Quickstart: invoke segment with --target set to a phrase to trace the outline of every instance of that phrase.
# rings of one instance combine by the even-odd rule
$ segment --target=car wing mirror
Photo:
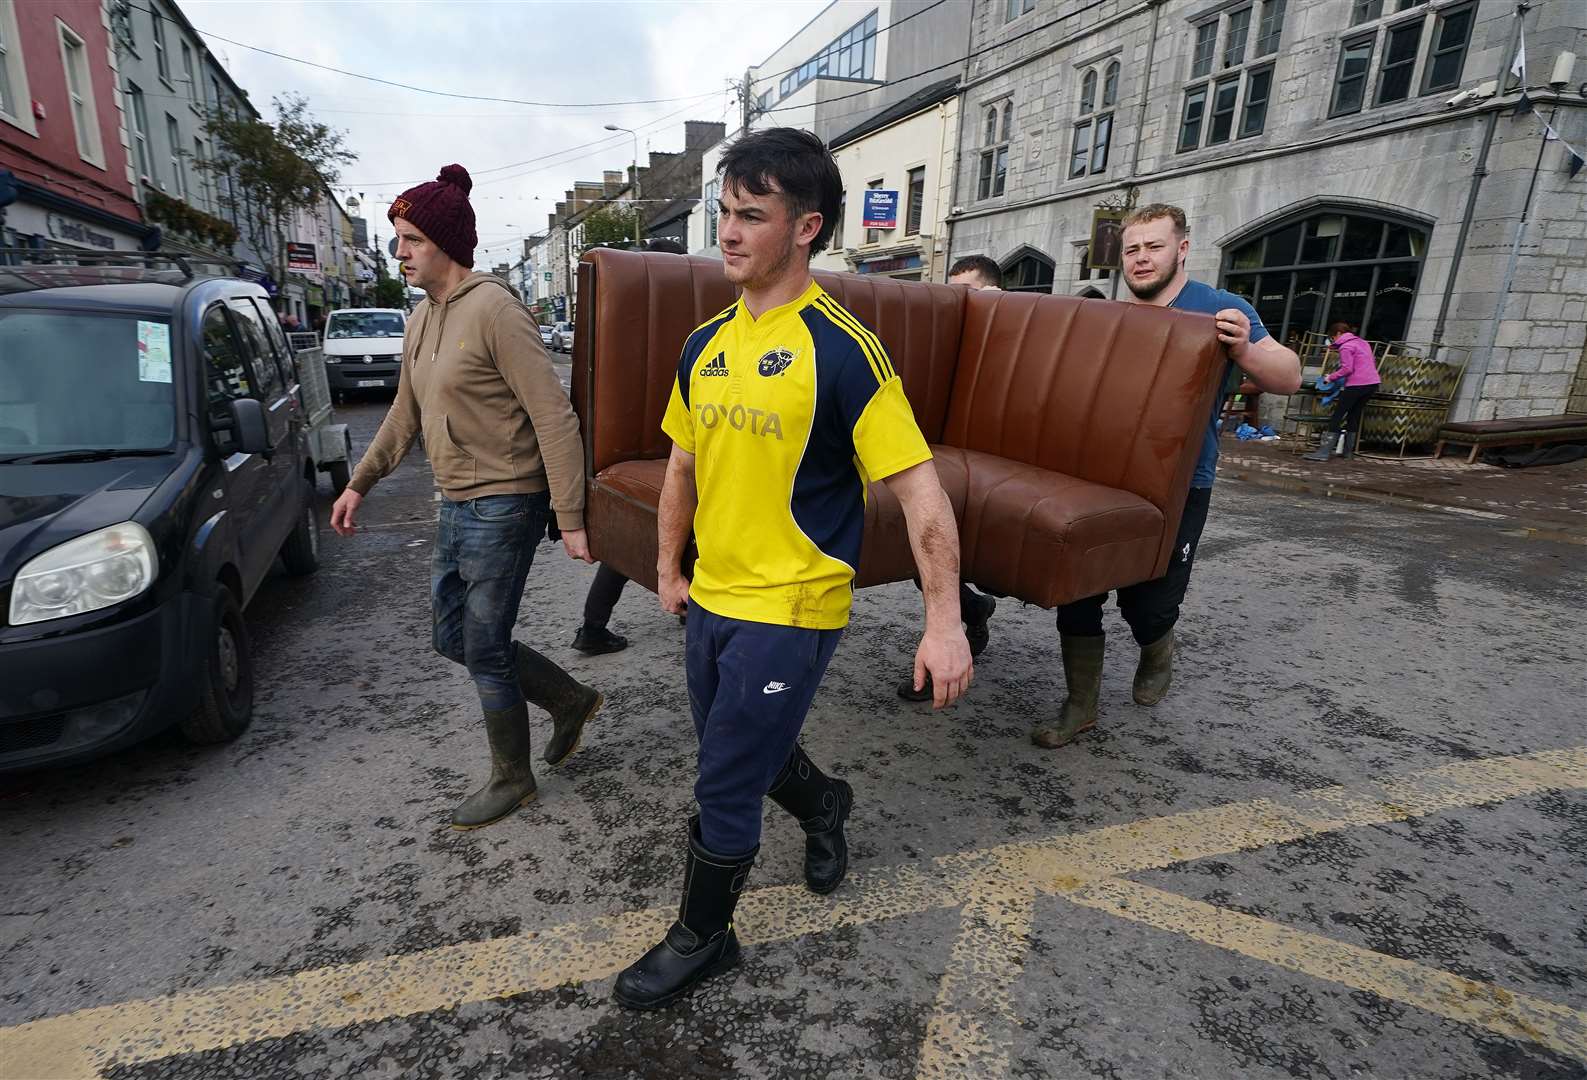
[[[261,402],[253,398],[237,398],[228,402],[224,420],[213,425],[220,438],[221,448],[239,453],[269,455],[273,449],[270,439],[263,406]]]

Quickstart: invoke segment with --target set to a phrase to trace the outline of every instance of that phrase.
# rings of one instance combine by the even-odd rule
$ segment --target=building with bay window
[[[1124,287],[1111,267],[1093,265],[1089,248],[1094,210],[1165,201],[1183,206],[1191,222],[1190,274],[1248,297],[1272,332],[1289,341],[1343,318],[1369,338],[1457,356],[1466,366],[1452,415],[1459,420],[1587,410],[1587,170],[1573,177],[1564,144],[1544,141],[1544,121],[1580,150],[1587,145],[1587,65],[1573,62],[1583,29],[1579,8],[1567,3],[1516,4],[1507,0],[1113,0],[1082,4],[1048,0],[976,0],[973,7],[951,198],[949,258],[985,253],[1000,263],[1010,287],[1115,297]],[[1510,72],[1524,28],[1528,69],[1524,81]],[[1533,109],[1516,109],[1523,86]]]

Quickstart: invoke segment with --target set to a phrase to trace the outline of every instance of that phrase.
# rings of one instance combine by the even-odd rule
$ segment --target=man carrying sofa
[[[1190,279],[1184,268],[1189,249],[1188,226],[1183,210],[1170,204],[1151,204],[1135,210],[1123,222],[1123,266],[1129,301],[1213,315],[1230,361],[1264,392],[1289,396],[1300,387],[1300,364],[1296,354],[1271,337],[1254,309],[1241,297]],[[1162,701],[1170,686],[1175,645],[1174,628],[1190,577],[1195,551],[1208,511],[1218,454],[1217,407],[1208,421],[1168,571],[1160,578],[1117,590],[1117,604],[1141,651],[1132,690],[1135,703],[1150,706]],[[1032,742],[1046,748],[1062,747],[1095,724],[1104,658],[1103,610],[1106,593],[1059,606],[1057,617],[1067,694],[1057,719],[1032,730]]]
[[[697,811],[689,823],[680,914],[663,939],[617,977],[613,995],[623,1006],[661,1008],[739,956],[732,914],[759,849],[763,800],[768,797],[794,816],[806,834],[805,885],[823,895],[839,886],[848,866],[844,825],[854,798],[848,783],[824,775],[797,744],[803,721],[848,618],[863,529],[866,482],[883,480],[902,505],[925,599],[926,627],[916,657],[916,681],[930,674],[939,707],[959,697],[972,679],[972,663],[958,605],[959,543],[953,512],[897,374],[877,337],[814,282],[808,263],[829,241],[840,207],[843,180],[823,142],[808,132],[779,127],[746,135],[722,156],[719,236],[727,279],[743,288],[738,301],[689,335],[661,426],[673,442],[658,510],[658,594],[665,610],[687,615],[686,678],[698,745]],[[682,554],[692,526],[698,551],[692,585],[681,574]]]

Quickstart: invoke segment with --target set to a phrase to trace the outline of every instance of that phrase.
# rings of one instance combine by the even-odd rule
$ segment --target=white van
[[[353,308],[334,311],[328,316],[323,337],[324,356],[330,389],[339,400],[352,390],[395,389],[398,384],[406,316],[400,309],[376,308]]]

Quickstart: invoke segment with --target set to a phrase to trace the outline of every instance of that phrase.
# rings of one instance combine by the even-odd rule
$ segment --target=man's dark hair
[[[686,248],[675,239],[669,237],[651,238],[647,241],[645,250],[653,252],[660,252],[684,255],[688,253]]]
[[[810,247],[811,255],[826,249],[838,217],[843,193],[842,177],[836,162],[823,142],[809,131],[784,127],[755,132],[740,139],[729,148],[719,161],[716,171],[725,183],[759,196],[781,193],[791,217],[818,211],[822,217],[821,227]]]
[[[1002,273],[997,263],[986,255],[972,255],[960,258],[953,263],[948,272],[949,279],[964,273],[976,273],[989,287],[1001,287]]]

